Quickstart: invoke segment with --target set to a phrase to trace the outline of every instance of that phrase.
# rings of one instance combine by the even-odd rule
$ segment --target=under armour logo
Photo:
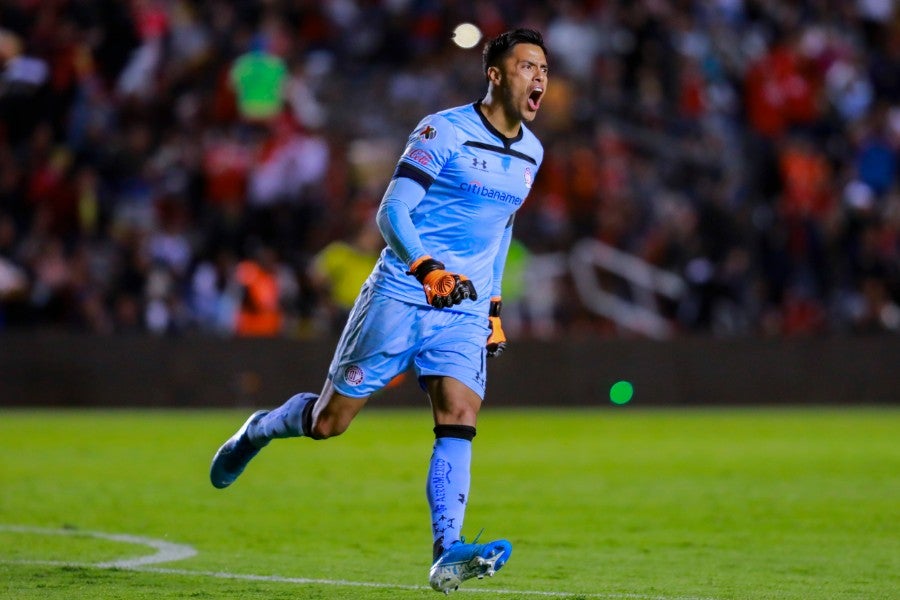
[[[466,498],[465,494],[460,493],[458,498],[460,503],[463,504],[465,504],[466,500]]]
[[[481,170],[487,171],[487,165],[484,159],[480,160],[476,157],[473,157],[472,169],[473,168]]]

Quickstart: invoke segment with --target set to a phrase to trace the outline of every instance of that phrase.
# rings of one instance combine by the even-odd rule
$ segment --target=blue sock
[[[310,425],[303,422],[310,419],[311,410],[319,395],[311,393],[300,393],[293,396],[280,406],[263,416],[247,433],[252,443],[256,445],[265,445],[270,439],[303,436],[307,435],[306,429]]]
[[[470,483],[470,470],[472,451],[472,440],[475,435],[475,427],[457,425],[439,425],[434,428],[436,437],[428,475],[426,493],[431,512],[435,559],[454,542],[460,539],[468,498]]]

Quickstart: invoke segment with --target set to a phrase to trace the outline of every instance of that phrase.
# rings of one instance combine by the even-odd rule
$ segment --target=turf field
[[[479,426],[466,531],[473,537],[483,526],[485,539],[507,536],[515,545],[510,563],[493,579],[466,582],[460,597],[608,599],[900,599],[900,409],[713,410],[638,410],[633,406],[587,410],[519,411],[492,410],[486,407]],[[426,587],[431,543],[423,486],[431,447],[430,412],[424,407],[407,411],[366,409],[345,436],[324,442],[281,440],[267,447],[232,488],[217,491],[207,482],[208,463],[215,449],[243,420],[250,411],[0,411],[0,599],[330,599],[397,600],[441,597]]]

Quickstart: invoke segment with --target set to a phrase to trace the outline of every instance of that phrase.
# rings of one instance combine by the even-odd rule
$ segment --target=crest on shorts
[[[345,382],[352,386],[360,385],[364,378],[364,373],[362,369],[356,365],[351,365],[345,369],[344,376]]]

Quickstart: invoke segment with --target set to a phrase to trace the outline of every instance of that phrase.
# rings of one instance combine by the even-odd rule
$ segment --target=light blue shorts
[[[329,377],[336,391],[345,396],[363,398],[384,387],[395,377],[413,367],[419,379],[426,376],[447,376],[458,380],[484,398],[486,377],[486,343],[490,330],[488,318],[444,309],[438,310],[406,303],[378,293],[367,283],[363,287],[349,316],[329,369]]]

